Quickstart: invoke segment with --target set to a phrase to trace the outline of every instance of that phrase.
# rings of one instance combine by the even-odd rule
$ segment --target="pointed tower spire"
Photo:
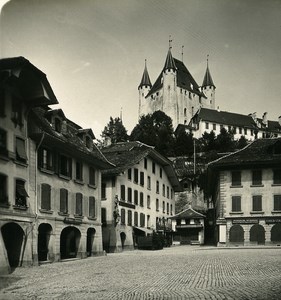
[[[174,71],[176,70],[176,66],[173,58],[172,55],[171,51],[172,47],[171,45],[172,41],[171,36],[169,36],[169,48],[165,63],[164,67],[164,71],[168,69],[174,70]]]
[[[138,88],[140,88],[144,86],[149,86],[151,88],[152,85],[150,79],[147,69],[147,61],[145,58],[145,66],[142,78],[140,84]]]
[[[215,88],[216,88],[214,84],[209,70],[209,66],[208,62],[209,60],[209,55],[207,55],[207,66],[204,78],[202,85],[202,87],[210,86],[211,88],[211,86]]]

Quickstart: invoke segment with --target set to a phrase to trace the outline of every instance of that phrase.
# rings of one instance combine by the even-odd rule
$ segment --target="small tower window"
[[[184,117],[186,117],[187,113],[187,109],[185,107],[184,109]]]

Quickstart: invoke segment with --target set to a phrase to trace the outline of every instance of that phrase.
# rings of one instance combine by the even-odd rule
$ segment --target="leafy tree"
[[[175,212],[178,213],[185,209],[186,207],[187,209],[187,205],[191,205],[191,202],[186,192],[180,192],[178,195],[177,199],[175,203]]]
[[[111,116],[110,119],[109,123],[105,127],[101,135],[104,140],[106,137],[110,137],[112,143],[123,142],[128,140],[127,130],[125,128],[123,124],[121,119],[118,117],[113,119]]]
[[[225,128],[222,128],[219,135],[217,136],[216,141],[216,150],[219,151],[224,152],[233,151],[235,148],[235,144],[232,132],[227,132]]]
[[[178,156],[185,155],[189,155],[193,154],[193,135],[192,133],[188,133],[183,129],[185,128],[181,128],[178,133],[175,140],[175,155]]]
[[[246,136],[241,136],[239,140],[237,142],[237,146],[235,146],[239,149],[240,149],[244,148],[247,144],[248,142],[246,138],[244,137]]]
[[[161,111],[157,111],[152,114],[145,115],[140,118],[139,122],[133,129],[131,133],[130,139],[133,141],[139,141],[149,145],[154,146],[157,151],[166,156],[170,156],[174,154],[174,141],[172,121],[171,118]]]
[[[216,136],[213,130],[209,133],[205,132],[199,140],[200,151],[201,150],[203,152],[214,150],[215,150],[216,146]]]

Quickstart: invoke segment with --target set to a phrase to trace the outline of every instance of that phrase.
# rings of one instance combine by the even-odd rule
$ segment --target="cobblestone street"
[[[12,282],[9,286],[0,291],[0,299],[151,299],[269,299],[281,299],[281,249],[225,249],[184,246],[177,246],[158,251],[135,251],[112,254],[105,256],[59,263],[49,264],[31,268],[17,268],[13,274],[8,276]]]

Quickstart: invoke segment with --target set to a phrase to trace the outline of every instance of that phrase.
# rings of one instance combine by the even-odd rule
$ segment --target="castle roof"
[[[166,158],[160,154],[151,146],[142,143],[138,141],[131,142],[122,142],[111,145],[102,149],[101,150],[104,156],[116,166],[106,170],[101,173],[105,176],[115,176],[133,167],[147,156],[151,157],[155,161],[159,163],[163,168],[167,174],[172,185],[175,191],[180,191],[181,187],[175,172],[172,166],[171,161]]]
[[[142,87],[143,86],[147,86],[151,87],[152,86],[149,75],[147,70],[146,61],[145,62],[145,66],[142,78],[140,84],[138,88]]]
[[[172,57],[176,70],[177,86],[181,88],[185,89],[192,93],[194,93],[200,96],[204,96],[203,95],[200,90],[198,85],[195,80],[186,67],[183,62],[180,61]],[[157,79],[153,85],[146,98],[162,88],[163,86],[162,79],[163,73],[166,68],[167,59],[164,67]]]
[[[164,67],[164,71],[165,70],[169,69],[176,70],[176,67],[175,62],[172,56],[171,49],[169,49],[167,55]]]
[[[208,64],[207,67],[203,81],[202,86],[203,87],[209,86],[213,86],[215,89],[215,86],[212,79],[209,69]]]

